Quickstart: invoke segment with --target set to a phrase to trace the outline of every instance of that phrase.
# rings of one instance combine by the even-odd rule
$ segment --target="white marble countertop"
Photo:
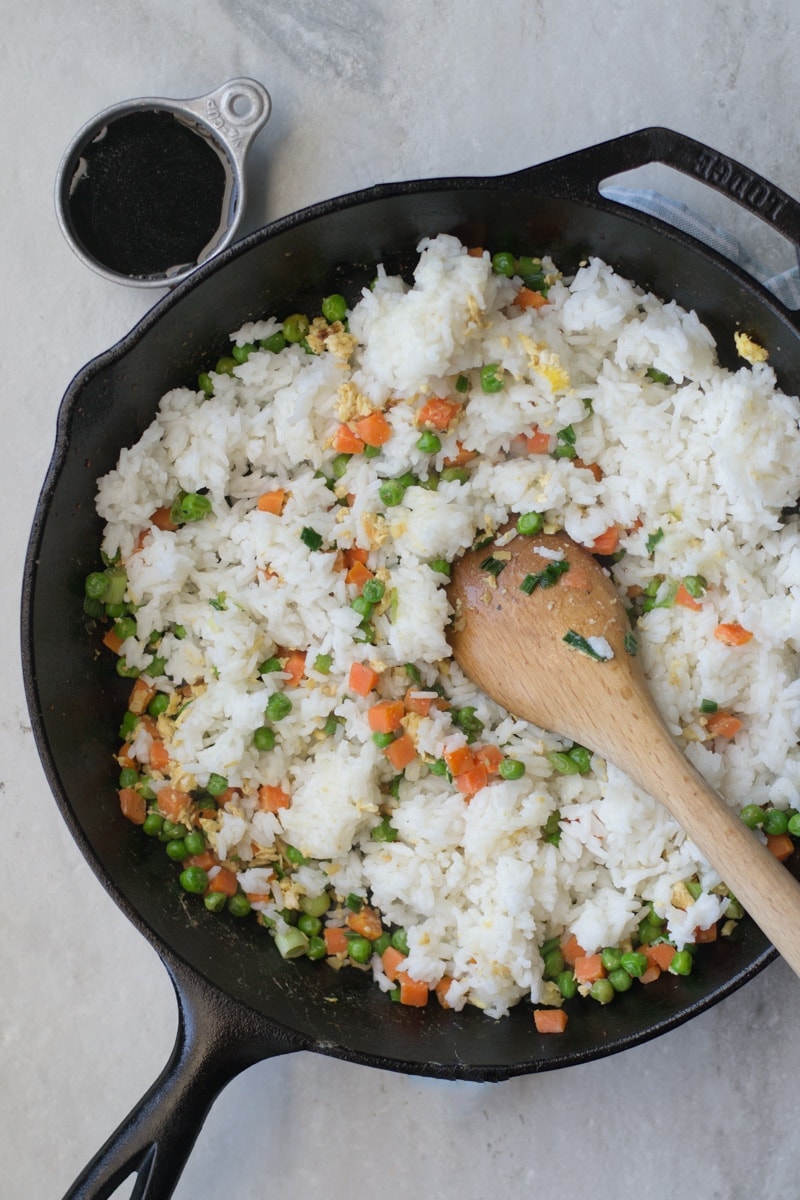
[[[119,913],[77,851],[51,799],[29,727],[19,662],[19,589],[29,526],[51,451],[59,400],[76,370],[127,332],[156,296],[107,282],[82,266],[63,241],[53,212],[53,179],[63,149],[81,124],[112,102],[141,95],[197,96],[233,76],[252,75],[270,88],[275,110],[250,159],[247,230],[312,202],[384,180],[507,172],[645,125],[664,124],[698,138],[800,197],[796,126],[800,67],[795,0],[733,6],[718,0],[606,0],[507,0],[442,4],[347,0],[331,5],[301,0],[198,0],[193,5],[146,0],[126,5],[28,0],[5,11],[2,56],[7,110],[0,134],[4,163],[0,257],[4,362],[0,622],[0,800],[8,834],[2,841],[0,1009],[0,1193],[11,1200],[58,1197],[159,1072],[173,1044],[176,1010],[170,984],[154,951]],[[501,1084],[451,1084],[391,1074],[303,1053],[253,1066],[224,1091],[201,1133],[176,1195],[254,1200],[275,1191],[304,1200],[369,1197],[383,1190],[463,1198],[589,1192],[647,1200],[690,1194],[697,1200],[795,1199],[797,1188],[793,1121],[800,1056],[800,984],[781,961],[715,1008],[665,1037],[606,1060]],[[745,221],[745,235],[777,267],[792,262],[787,246]],[[728,203],[709,191],[695,200],[706,216],[739,224]]]

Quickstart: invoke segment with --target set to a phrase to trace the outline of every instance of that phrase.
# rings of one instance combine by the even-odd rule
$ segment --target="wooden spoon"
[[[666,807],[796,973],[800,974],[800,884],[694,769],[667,728],[652,699],[637,656],[628,617],[611,580],[596,558],[563,533],[552,535],[515,536],[510,542],[470,551],[454,563],[449,595],[456,614],[450,640],[456,661],[468,677],[495,701],[517,716],[565,736],[610,760]],[[561,560],[570,566],[551,586],[537,585],[529,595],[520,586],[526,577],[539,574]],[[602,656],[609,647],[614,656],[602,661],[585,652],[590,638],[605,639],[593,645]]]

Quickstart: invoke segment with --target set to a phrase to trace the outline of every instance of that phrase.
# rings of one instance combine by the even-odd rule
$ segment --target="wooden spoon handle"
[[[632,779],[665,805],[708,861],[714,866],[734,895],[796,973],[800,976],[800,885],[791,873],[702,778],[664,728],[663,736],[655,736],[629,745],[625,769]]]

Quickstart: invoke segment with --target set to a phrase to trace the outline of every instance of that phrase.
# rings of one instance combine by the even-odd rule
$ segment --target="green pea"
[[[692,954],[688,950],[684,949],[676,952],[668,969],[670,973],[681,976],[688,976],[691,972],[693,964]]]
[[[251,910],[251,904],[246,895],[242,892],[236,892],[233,896],[229,897],[227,903],[227,908],[233,917],[241,918],[249,914]]]
[[[609,973],[619,968],[621,963],[622,953],[617,947],[604,947],[601,952],[601,960],[605,969]]]
[[[142,828],[144,833],[148,836],[152,837],[157,836],[161,833],[164,822],[163,818],[159,813],[151,812],[146,815]]]
[[[430,431],[426,431],[420,435],[416,443],[417,449],[424,453],[438,453],[441,449],[441,440],[438,435]]]
[[[373,953],[374,953],[381,957],[387,948],[388,949],[391,944],[391,939],[389,934],[385,932],[372,942]]]
[[[86,577],[84,587],[85,593],[90,599],[101,600],[105,597],[109,587],[109,577],[103,572],[92,572]]]
[[[364,458],[368,460],[379,456],[381,452],[381,447],[367,444],[365,444],[361,453]]]
[[[308,940],[307,957],[313,961],[317,961],[327,956],[327,948],[323,937],[317,936],[311,936]]]
[[[170,701],[169,696],[165,693],[159,691],[148,704],[148,713],[152,718],[157,718],[167,711]]]
[[[120,738],[124,741],[129,740],[133,735],[140,720],[139,715],[126,710],[122,720],[119,732]]]
[[[232,375],[235,368],[238,365],[235,359],[231,356],[223,356],[216,362],[215,371],[218,374],[223,374]]]
[[[228,788],[228,779],[215,772],[210,774],[206,789],[214,797],[222,795]]]
[[[764,823],[765,813],[761,807],[755,804],[747,804],[742,809],[740,815],[741,819],[748,828],[755,829]]]
[[[787,831],[791,834],[792,837],[800,837],[800,814],[794,814],[789,819],[787,827]]]
[[[371,839],[379,842],[383,842],[387,843],[396,841],[398,836],[398,831],[391,823],[389,817],[384,817],[382,821],[371,830],[370,835]]]
[[[318,936],[322,927],[321,918],[302,912],[297,921],[297,928],[308,937]]]
[[[580,774],[585,774],[590,770],[591,764],[591,754],[589,750],[584,747],[579,745],[574,745],[568,752],[568,756],[577,766]]]
[[[372,945],[369,939],[359,936],[348,939],[348,953],[350,958],[355,962],[361,964],[365,964],[369,962],[372,956]]]
[[[444,759],[440,758],[430,763],[428,768],[431,774],[444,777],[448,775],[448,768]]]
[[[344,321],[347,313],[347,303],[345,298],[340,294],[335,293],[323,298],[321,305],[321,312],[326,321],[330,323],[338,321]]]
[[[439,477],[441,482],[456,482],[463,484],[467,482],[469,478],[469,472],[464,467],[445,467],[441,472]]]
[[[207,872],[202,867],[190,866],[183,870],[179,877],[179,881],[182,888],[189,893],[194,894],[202,894],[207,890],[209,881]]]
[[[275,748],[276,740],[276,736],[273,730],[267,726],[261,726],[254,731],[253,736],[253,745],[255,749],[261,752],[268,752]]]
[[[188,857],[186,845],[184,838],[176,838],[167,842],[165,848],[167,856],[174,861],[181,861]]]
[[[322,731],[325,736],[331,736],[336,732],[338,727],[342,720],[334,714],[329,714],[322,726]]]
[[[282,332],[277,331],[265,338],[260,340],[259,344],[261,348],[271,353],[278,353],[286,347],[287,341]]]
[[[292,710],[293,705],[291,699],[283,693],[279,692],[275,692],[270,696],[266,706],[265,714],[268,720],[275,721],[279,721],[285,718]]]
[[[505,252],[501,251],[496,253],[492,256],[492,267],[495,273],[510,278],[516,273],[517,265],[515,256],[509,252]]]
[[[630,975],[635,978],[641,977],[647,968],[648,961],[646,956],[636,951],[630,951],[622,954],[620,962],[620,966]]]
[[[279,659],[273,656],[261,663],[258,669],[258,674],[262,675],[276,672],[281,670],[281,664]]]
[[[365,619],[371,617],[375,607],[374,603],[370,601],[362,594],[353,598],[350,605],[352,609]]]
[[[519,516],[517,520],[517,531],[523,535],[535,535],[540,533],[544,525],[544,518],[542,514],[537,512],[527,512]]]
[[[119,780],[119,788],[133,788],[139,782],[139,773],[135,768],[129,767],[125,767],[120,771]]]
[[[372,739],[375,745],[382,749],[383,749],[390,745],[395,739],[395,734],[392,732],[374,732],[372,735]]]
[[[135,637],[137,630],[137,626],[135,618],[128,616],[124,616],[115,622],[114,629],[115,634],[123,641],[130,637]]]
[[[205,836],[200,831],[191,831],[183,838],[188,857],[202,854],[206,848]]]
[[[212,504],[207,495],[199,493],[187,493],[180,498],[173,518],[179,524],[183,522],[190,523],[200,521],[212,511]]]
[[[561,972],[557,977],[555,981],[562,996],[566,999],[572,999],[577,993],[578,985],[574,973],[570,968]]]
[[[310,328],[310,323],[308,317],[304,314],[297,313],[289,315],[283,322],[282,327],[282,334],[288,343],[301,343],[306,337]]]
[[[513,758],[504,758],[499,765],[499,773],[504,780],[515,780],[521,778],[525,773],[525,764],[518,760]]]
[[[222,892],[209,892],[204,895],[204,904],[207,910],[214,913],[222,911],[227,906],[227,896]]]
[[[237,344],[232,347],[231,354],[238,364],[246,362],[251,354],[256,350],[255,344],[246,343],[241,345]]]
[[[560,949],[557,947],[544,956],[543,977],[548,980],[557,979],[560,974],[565,970],[565,964],[563,955]]]
[[[201,372],[197,378],[197,383],[199,388],[206,396],[211,397],[214,395],[214,387],[213,382],[210,376],[207,372]]]
[[[383,599],[385,592],[385,585],[383,581],[377,578],[373,578],[366,581],[362,589],[362,595],[367,602],[374,604],[378,603]]]
[[[490,363],[483,366],[480,371],[480,380],[482,391],[487,394],[496,393],[504,389],[504,374],[503,370],[498,363]]]
[[[401,503],[404,497],[406,488],[397,480],[387,480],[379,487],[379,497],[383,504],[388,507],[392,507]]]
[[[318,672],[325,675],[330,673],[333,661],[332,655],[327,654],[318,654],[314,661],[314,669]]]
[[[465,706],[457,710],[452,715],[452,722],[466,734],[468,742],[476,739],[484,731],[484,724],[476,714],[476,710],[474,706]]]
[[[589,994],[591,998],[604,1005],[609,1003],[613,1000],[615,993],[614,987],[608,977],[595,980],[592,984]]]
[[[787,832],[789,819],[785,811],[773,808],[765,812],[762,828],[766,834],[771,836],[784,834]]]
[[[445,559],[434,559],[429,562],[429,568],[435,572],[449,577],[451,573],[451,564]]]
[[[186,831],[184,826],[178,823],[173,822],[164,818],[162,827],[163,833],[165,837],[172,838],[182,837]]]
[[[408,955],[409,951],[408,937],[407,932],[404,928],[396,928],[391,935],[391,944],[394,949],[404,955]]]
[[[335,479],[341,479],[344,475],[346,471],[352,455],[345,453],[341,453],[336,455],[332,461],[331,467]]]
[[[620,967],[610,971],[608,975],[608,980],[615,992],[627,992],[633,985],[633,978],[624,968]]]

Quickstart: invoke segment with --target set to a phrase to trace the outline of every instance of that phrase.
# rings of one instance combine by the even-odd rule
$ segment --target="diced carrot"
[[[378,447],[384,445],[392,436],[392,427],[382,412],[374,411],[368,415],[355,422],[355,430],[358,437],[367,445],[371,447]]]
[[[407,1006],[418,1007],[426,1007],[429,996],[429,989],[426,983],[412,979],[406,971],[400,971],[396,979],[400,986],[400,1003]]]
[[[368,695],[375,687],[380,677],[378,672],[365,663],[354,661],[351,665],[348,680],[349,689],[364,697]]]
[[[738,623],[721,623],[714,629],[714,637],[719,641],[728,646],[741,646],[752,640],[753,634]]]
[[[348,566],[352,566],[355,562],[359,562],[365,565],[367,564],[369,553],[369,549],[357,545],[353,545],[344,550],[345,560]]]
[[[210,850],[206,850],[198,854],[189,856],[182,862],[184,868],[192,866],[200,867],[207,871],[218,863],[214,854]]]
[[[447,999],[447,994],[453,981],[451,977],[447,976],[443,976],[435,986],[434,991],[441,1007],[447,1009],[452,1007]]]
[[[585,956],[585,951],[580,945],[574,934],[570,934],[562,940],[560,947],[562,955],[567,966],[574,966],[578,958]]]
[[[147,713],[141,715],[137,724],[137,729],[143,729],[149,734],[151,738],[156,738],[159,736],[157,722],[154,718]]]
[[[140,825],[144,823],[147,813],[147,806],[145,798],[133,788],[124,787],[120,789],[118,794],[122,815],[135,824]]]
[[[774,834],[766,836],[766,841],[767,847],[774,856],[780,861],[786,860],[794,852],[794,844],[790,835],[786,834]]]
[[[466,771],[462,772],[455,777],[455,783],[460,793],[470,797],[474,795],[488,784],[489,773],[487,767],[481,763],[476,763],[475,766]]]
[[[591,472],[597,482],[601,482],[603,478],[603,472],[601,467],[596,463],[587,463],[583,460],[577,457],[571,460],[573,467],[588,470]]]
[[[239,798],[242,794],[241,789],[230,787],[216,797],[218,807],[222,807]]]
[[[446,430],[460,409],[460,405],[440,397],[432,397],[423,404],[416,414],[416,424],[430,426],[441,431]]]
[[[482,258],[484,253],[483,248],[479,247],[472,247],[467,250],[467,256],[475,258]]]
[[[391,982],[395,982],[399,972],[400,966],[405,960],[406,956],[399,951],[393,946],[389,945],[381,956],[383,970],[387,977]]]
[[[603,964],[602,957],[599,953],[584,955],[577,955],[573,967],[577,983],[592,983],[606,976],[606,970]]]
[[[380,916],[377,910],[365,905],[357,912],[350,912],[346,919],[347,926],[353,931],[370,941],[374,941],[383,934],[383,929]]]
[[[650,984],[658,980],[662,972],[661,967],[656,963],[650,963],[639,978],[639,983],[646,985]]]
[[[406,692],[404,699],[405,712],[414,713],[423,717],[428,715],[433,701],[435,697],[426,694],[418,687],[412,685]]]
[[[552,439],[551,435],[535,427],[531,435],[525,436],[525,442],[527,453],[535,455],[549,453],[552,443]]]
[[[706,726],[709,733],[712,737],[718,736],[728,738],[732,738],[740,731],[743,726],[742,720],[729,712],[719,711],[708,716]]]
[[[279,488],[260,494],[256,503],[259,511],[272,514],[272,515],[281,516],[286,501],[287,495],[284,489]]]
[[[326,926],[323,931],[323,936],[325,943],[326,951],[329,956],[347,953],[348,943],[347,936],[344,928],[335,926]]]
[[[117,762],[121,769],[128,768],[138,769],[138,764],[131,752],[131,747],[130,743],[126,742],[122,746],[119,752],[115,757]]]
[[[477,763],[483,765],[489,774],[494,774],[498,772],[500,764],[505,757],[499,747],[492,745],[484,745],[475,750],[474,755]]]
[[[258,788],[258,806],[260,810],[274,813],[290,806],[291,800],[290,795],[278,786],[264,784]]]
[[[225,867],[221,867],[209,884],[208,891],[212,893],[220,893],[229,897],[235,895],[238,889],[238,885],[237,878],[234,872]]]
[[[445,467],[457,467],[465,465],[477,456],[477,451],[473,449],[468,449],[460,442],[456,443],[457,449],[456,454],[448,457],[444,460]]]
[[[341,424],[337,429],[333,437],[332,446],[337,453],[356,454],[361,453],[364,448],[364,442],[347,424]]]
[[[260,903],[269,903],[274,899],[270,893],[266,893],[246,892],[245,895],[252,905]]]
[[[103,645],[114,653],[119,655],[123,644],[123,640],[118,635],[112,627],[107,630],[102,639]]]
[[[610,555],[616,552],[619,544],[620,531],[618,526],[615,524],[610,526],[597,538],[593,542],[590,547],[592,552],[601,555]]]
[[[415,744],[411,737],[406,733],[396,739],[384,748],[384,754],[396,771],[400,772],[413,761],[417,753]]]
[[[468,745],[464,744],[445,751],[444,758],[448,769],[454,777],[468,770],[475,766],[475,757]]]
[[[305,671],[306,659],[306,652],[299,650],[292,650],[288,656],[282,670],[290,676],[287,682],[288,686],[297,686],[302,678]]]
[[[717,924],[713,924],[706,929],[696,927],[693,932],[692,939],[697,944],[712,942],[717,940]]]
[[[682,582],[678,588],[674,600],[675,604],[684,607],[693,611],[698,611],[702,610],[702,603],[690,594]]]
[[[373,573],[367,566],[360,562],[354,562],[348,569],[345,576],[345,583],[354,585],[360,592],[365,583],[374,577]]]
[[[174,822],[180,821],[183,817],[187,816],[191,807],[191,796],[186,792],[168,785],[159,789],[157,796],[157,806],[161,815]]]
[[[649,964],[657,966],[660,971],[668,970],[676,953],[676,948],[672,945],[666,942],[660,942],[650,945],[642,945],[639,949],[646,957]]]
[[[380,700],[367,711],[368,722],[371,730],[376,733],[390,733],[395,732],[401,728],[402,719],[405,714],[404,703],[400,700]]]
[[[155,738],[151,744],[149,752],[149,762],[151,767],[155,770],[163,772],[167,769],[170,759],[169,752],[164,742],[161,738]]]
[[[542,293],[523,286],[516,295],[515,300],[515,304],[520,308],[524,310],[530,308],[539,308],[549,303],[548,300]]]
[[[173,531],[177,530],[178,526],[171,518],[169,506],[161,506],[150,516],[150,523],[163,531]]]
[[[146,709],[156,692],[156,688],[140,677],[135,680],[128,699],[128,710],[137,715],[142,715]]]
[[[547,1009],[533,1009],[533,1015],[536,1031],[542,1034],[560,1034],[565,1031],[568,1021],[568,1014],[562,1009],[551,1008]]]

